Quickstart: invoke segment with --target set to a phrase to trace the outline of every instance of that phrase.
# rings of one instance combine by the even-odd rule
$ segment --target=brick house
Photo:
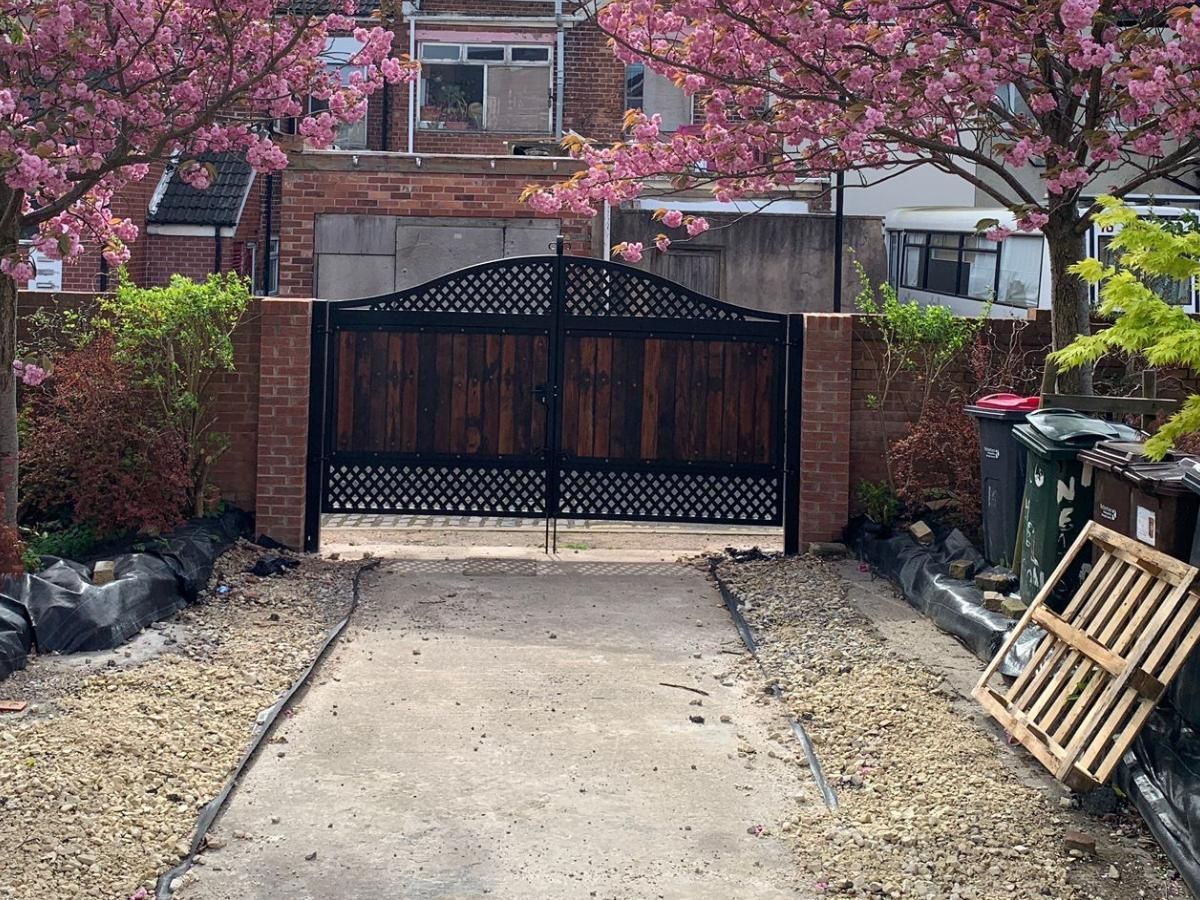
[[[161,167],[122,195],[117,209],[143,227],[128,269],[141,284],[163,283],[173,271],[199,278],[215,270],[251,275],[256,293],[334,299],[368,296],[402,288],[469,264],[503,256],[545,252],[558,232],[566,235],[571,253],[600,255],[617,240],[650,238],[656,229],[646,209],[623,216],[618,234],[610,216],[570,220],[538,216],[516,199],[525,185],[565,177],[578,165],[558,151],[560,136],[572,131],[606,142],[617,139],[623,112],[634,105],[661,115],[668,130],[692,125],[692,100],[662,76],[615,60],[605,36],[582,8],[559,9],[545,0],[421,0],[405,4],[393,27],[396,53],[410,53],[423,64],[419,82],[385,88],[371,98],[365,120],[342,129],[334,151],[293,150],[288,170],[270,177],[256,176],[243,161],[223,153],[205,158],[217,175],[213,188],[199,192],[182,183],[172,166]],[[828,309],[826,273],[832,222],[809,214],[823,185],[803,182],[786,202],[773,204],[774,229],[803,255],[785,273],[769,247],[759,247],[761,262],[746,256],[746,240],[736,241],[737,223],[664,258],[651,253],[643,265],[711,294],[742,302],[762,302],[786,309]],[[62,268],[61,284],[51,279],[37,289],[91,291],[110,286],[98,250]],[[850,243],[871,269],[882,269],[882,242],[874,219],[850,234]],[[348,78],[357,41],[346,35],[331,39],[326,58]],[[359,14],[368,21],[379,0],[361,0]],[[291,6],[313,11],[321,4],[311,0]],[[761,285],[752,282],[757,271],[769,273]]]

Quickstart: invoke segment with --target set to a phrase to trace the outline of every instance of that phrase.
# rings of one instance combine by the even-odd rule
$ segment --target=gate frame
[[[328,477],[327,429],[331,426],[332,309],[379,301],[444,281],[471,270],[482,270],[499,262],[555,263],[549,334],[549,368],[542,402],[546,405],[545,433],[547,553],[552,522],[556,531],[558,518],[578,518],[559,514],[562,449],[562,389],[566,332],[562,322],[566,287],[565,238],[557,236],[554,254],[501,259],[466,267],[412,287],[376,297],[339,301],[315,299],[312,306],[309,421],[307,447],[303,548],[307,553],[319,550],[321,521]],[[782,314],[749,308],[707,297],[652,273],[604,260],[604,268],[611,266],[615,272],[631,272],[655,282],[672,285],[721,308],[777,320],[782,326],[782,383],[779,388],[783,406],[776,412],[784,417],[780,429],[781,516],[784,532],[784,554],[790,556],[800,553],[801,438],[804,341],[804,314]]]

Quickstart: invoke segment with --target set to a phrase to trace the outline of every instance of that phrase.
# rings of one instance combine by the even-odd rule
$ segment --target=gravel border
[[[267,550],[242,542],[218,559],[211,581],[197,603],[152,626],[119,650],[61,657],[41,656],[0,684],[0,696],[30,701],[24,713],[0,715],[0,845],[0,898],[52,900],[105,900],[154,895],[161,874],[187,859],[204,837],[196,833],[197,821],[230,784],[230,774],[247,759],[247,743],[262,738],[271,714],[281,712],[280,698],[310,666],[353,600],[353,578],[358,566],[299,556],[300,565],[281,577],[258,578],[245,572]]]
[[[718,568],[755,635],[768,690],[776,689],[792,718],[802,721],[839,791],[840,808],[834,817],[817,805],[804,805],[781,829],[792,838],[798,863],[817,894],[951,900],[1008,900],[1169,897],[1186,897],[1173,872],[1156,857],[1136,847],[1141,835],[1119,838],[1117,821],[1085,820],[1061,787],[1040,777],[1013,749],[1003,746],[981,712],[969,705],[930,666],[889,645],[871,621],[848,599],[846,583],[822,561],[806,557],[720,564]],[[1082,826],[1101,844],[1099,859],[1072,854],[1064,842],[1065,830]],[[762,679],[758,664],[745,661],[744,677]],[[946,640],[928,626],[931,639]]]

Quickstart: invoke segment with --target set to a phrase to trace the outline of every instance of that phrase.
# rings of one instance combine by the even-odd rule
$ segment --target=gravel
[[[219,559],[209,588],[199,603],[154,626],[116,652],[36,657],[28,668],[0,684],[0,697],[31,701],[24,714],[0,716],[0,897],[62,900],[127,898],[141,886],[151,890],[159,874],[187,854],[199,810],[219,791],[251,739],[262,714],[313,659],[328,627],[343,615],[351,599],[355,567],[302,557],[300,567],[276,579],[243,574],[265,551],[242,542]]]
[[[770,685],[776,685],[790,714],[804,724],[840,803],[836,815],[812,804],[797,805],[796,817],[780,826],[794,841],[798,861],[816,892],[846,895],[987,900],[991,898],[1049,898],[1186,896],[1163,870],[1152,891],[1119,882],[1110,863],[1072,858],[1064,844],[1064,831],[1079,824],[1063,807],[1056,784],[1041,790],[1013,770],[1024,763],[1002,747],[983,725],[954,707],[962,699],[925,665],[896,653],[847,599],[843,583],[822,561],[808,558],[721,564],[719,573],[738,599],[760,645],[760,658]],[[757,663],[746,662],[740,676],[763,678]],[[797,765],[805,764],[797,748]]]

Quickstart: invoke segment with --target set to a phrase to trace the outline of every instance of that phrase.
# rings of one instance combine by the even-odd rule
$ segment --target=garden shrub
[[[902,302],[893,286],[883,282],[877,290],[872,287],[862,266],[856,264],[861,289],[856,301],[859,309],[872,317],[879,339],[866,342],[867,352],[873,359],[876,376],[876,392],[867,398],[869,407],[883,411],[902,400],[913,424],[907,437],[894,441],[886,429],[880,427],[881,453],[887,472],[886,485],[911,506],[939,487],[932,481],[941,470],[953,481],[945,483],[941,489],[950,496],[958,491],[959,477],[940,463],[922,468],[912,457],[918,449],[910,440],[914,434],[950,426],[945,410],[966,403],[965,391],[953,378],[959,366],[983,355],[976,338],[983,333],[991,309],[988,305],[976,319],[957,316],[948,308],[936,305],[924,306],[914,301]],[[973,423],[970,419],[973,446],[978,446]]]
[[[76,523],[64,527],[41,531],[34,531],[25,542],[25,552],[26,568],[32,570],[38,568],[40,557],[49,556],[80,561],[92,553],[97,543],[95,531],[91,523]]]
[[[175,431],[166,427],[147,393],[139,388],[128,367],[116,360],[113,338],[104,335],[58,358],[53,376],[40,387],[30,391],[20,461],[21,519],[39,522],[57,521],[92,524],[98,537],[129,531],[158,532],[178,524],[187,508],[189,481],[185,451]]]
[[[975,421],[963,411],[960,402],[933,402],[928,404],[920,418],[911,425],[906,436],[894,442],[890,450],[897,495],[909,506],[920,508],[946,500],[945,518],[974,536],[981,525],[981,489],[978,430]]]
[[[856,498],[865,515],[872,521],[882,526],[888,527],[893,523],[899,511],[900,500],[887,482],[876,482],[862,479],[856,487]]]
[[[1096,259],[1087,259],[1073,266],[1070,270],[1088,283],[1099,287],[1099,314],[1114,319],[1110,327],[1078,339],[1050,356],[1061,371],[1090,365],[1113,352],[1143,358],[1150,366],[1177,367],[1200,373],[1200,321],[1193,320],[1185,308],[1166,303],[1159,294],[1165,280],[1190,280],[1200,277],[1200,232],[1193,222],[1171,223],[1139,218],[1137,212],[1112,197],[1099,198],[1104,210],[1094,218],[1097,225],[1116,231],[1110,246],[1119,262],[1110,266]],[[1200,394],[1192,394],[1146,443],[1147,453],[1159,458],[1181,439],[1200,430]]]
[[[249,282],[234,273],[214,275],[199,283],[175,274],[166,287],[140,288],[123,276],[114,297],[101,299],[102,327],[113,334],[116,360],[128,367],[137,383],[141,385],[184,451],[191,510],[196,515],[205,514],[208,498],[208,474],[214,462],[229,446],[228,436],[214,430],[215,419],[211,409],[213,379],[218,373],[234,371],[233,333],[250,303]]]

